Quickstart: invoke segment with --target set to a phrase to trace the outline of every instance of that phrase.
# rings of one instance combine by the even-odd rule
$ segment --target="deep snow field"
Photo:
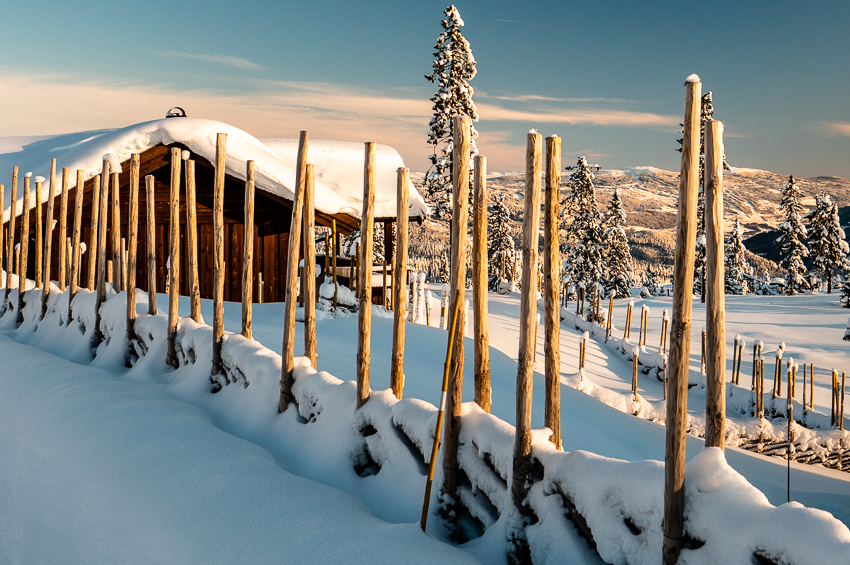
[[[484,536],[459,547],[447,544],[433,505],[428,537],[417,528],[424,484],[421,466],[412,463],[385,466],[377,476],[362,478],[354,472],[348,445],[360,434],[338,432],[353,408],[357,316],[318,316],[318,376],[301,366],[297,382],[301,411],[277,415],[275,356],[258,345],[234,336],[225,343],[225,356],[242,374],[217,394],[209,394],[210,329],[182,319],[183,352],[200,360],[173,371],[164,364],[165,295],[159,295],[160,317],[146,318],[146,295],[137,293],[138,329],[150,349],[131,370],[123,367],[123,296],[113,296],[103,308],[111,339],[93,360],[90,347],[92,296],[82,291],[75,302],[75,314],[87,328],[59,327],[67,308],[67,295],[51,294],[51,310],[44,322],[35,321],[39,301],[29,300],[24,326],[15,330],[14,310],[0,318],[0,379],[0,563],[297,562],[504,562],[504,531],[490,526]],[[702,453],[702,440],[692,437],[688,441],[689,478],[695,485],[731,484],[734,488],[693,514],[694,525],[710,519],[725,537],[720,545],[692,555],[690,562],[729,562],[752,549],[748,544],[777,544],[777,556],[799,562],[840,562],[850,547],[850,474],[792,462],[791,500],[831,513],[840,523],[819,512],[786,503],[786,462],[728,446],[725,458],[761,495],[726,467],[710,449]],[[791,297],[727,296],[727,350],[730,365],[734,334],[747,339],[740,384],[748,386],[752,343],[758,338],[765,342],[766,373],[772,377],[772,351],[784,340],[786,354],[800,363],[815,363],[815,408],[829,414],[829,369],[850,369],[850,344],[842,340],[849,311],[839,306],[837,293]],[[645,498],[657,505],[656,479],[664,453],[664,426],[620,411],[564,384],[562,391],[562,435],[565,452],[583,451],[637,463],[610,477],[582,476],[590,501],[603,507],[615,492],[627,499],[623,507],[638,513]],[[377,422],[382,410],[392,410],[394,420],[408,426],[421,419],[423,443],[433,427],[433,405],[439,402],[446,331],[413,323],[407,326],[404,398],[400,404],[388,398],[392,314],[373,308],[371,386],[374,393],[360,417]],[[511,425],[514,420],[519,295],[489,294],[493,415]],[[535,561],[599,563],[598,558],[562,516],[542,521]],[[630,395],[631,364],[599,341],[590,339],[586,379],[612,393],[608,405]],[[635,542],[595,527],[608,562],[658,562],[661,546],[640,536]],[[254,306],[253,331],[256,342],[279,354],[282,338],[283,304]],[[670,298],[658,297],[636,302],[632,336],[637,336],[641,304],[650,307],[648,351],[658,349],[662,309],[670,307]],[[576,383],[579,331],[562,322],[562,383]],[[539,327],[532,424],[540,429],[543,418],[543,326]],[[484,416],[472,420],[494,444],[492,454],[512,451],[505,425]],[[699,381],[700,330],[706,312],[695,301],[691,359],[692,379]],[[662,387],[654,376],[639,375],[639,393],[650,406],[661,405]],[[225,303],[225,331],[239,332],[242,306]],[[689,409],[696,419],[704,409],[704,390],[696,385],[689,394]],[[464,399],[472,399],[472,347],[467,339]],[[620,336],[628,299],[615,301],[614,336]],[[372,442],[369,447],[388,462],[402,460],[397,452],[380,453]],[[314,400],[310,425],[303,425],[306,399]],[[212,302],[202,301],[204,320],[212,320]],[[745,426],[754,418],[730,413],[731,420]],[[436,327],[440,312],[435,299],[430,322]],[[660,517],[649,516],[652,532],[660,531]],[[296,356],[304,345],[297,324]],[[188,300],[183,297],[179,314],[188,316]],[[585,461],[584,472],[595,469],[592,456]],[[609,480],[621,485],[611,492]]]

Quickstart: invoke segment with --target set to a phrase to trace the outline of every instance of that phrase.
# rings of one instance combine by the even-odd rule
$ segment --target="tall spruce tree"
[[[786,287],[786,294],[793,295],[800,291],[806,284],[803,275],[807,270],[802,259],[810,254],[805,243],[807,236],[807,231],[802,222],[803,218],[803,209],[799,202],[800,198],[800,192],[794,177],[790,175],[788,184],[783,186],[780,208],[784,215],[785,220],[779,227],[781,234],[776,240],[781,254],[780,268],[787,270]]]
[[[620,195],[619,188],[615,188],[613,196],[605,216],[605,227],[604,236],[606,251],[605,286],[606,292],[616,291],[616,295],[622,297],[629,296],[629,290],[632,285],[633,273],[633,266],[627,237],[624,228],[626,224],[626,215]]]
[[[833,276],[850,268],[850,262],[847,257],[850,248],[845,239],[845,234],[840,225],[837,203],[833,202],[829,194],[825,192],[816,197],[816,206],[807,217],[809,221],[808,236],[809,249],[813,258],[813,270],[819,274],[826,280],[828,293],[832,292]]]
[[[751,273],[752,268],[746,257],[746,250],[742,236],[743,231],[737,218],[732,231],[726,239],[725,244],[725,255],[724,259],[725,267],[725,293],[738,295],[743,294],[747,294],[750,290],[744,275]]]
[[[500,291],[500,283],[502,278],[509,274],[514,260],[515,244],[511,235],[510,220],[510,215],[503,196],[497,196],[493,204],[488,207],[488,250],[489,288],[493,291]]]
[[[439,218],[450,218],[452,210],[452,168],[453,132],[452,119],[457,116],[468,116],[473,122],[478,121],[477,109],[472,99],[474,91],[468,82],[476,76],[476,63],[469,44],[460,32],[464,24],[456,7],[452,4],[444,10],[445,19],[441,22],[444,31],[439,35],[434,52],[433,73],[424,77],[439,87],[431,100],[433,104],[433,116],[429,125],[428,143],[434,146],[434,152],[429,157],[431,165],[426,175],[424,190],[426,198],[433,204],[435,216]],[[471,126],[471,155],[477,154],[475,141],[479,133]]]
[[[570,190],[566,199],[565,215],[572,220],[566,227],[566,254],[565,267],[568,278],[573,284],[582,284],[589,289],[597,282],[604,280],[604,263],[605,249],[603,220],[596,202],[593,171],[601,168],[597,165],[589,165],[583,156],[578,158],[577,165],[565,168],[572,171],[568,184]]]

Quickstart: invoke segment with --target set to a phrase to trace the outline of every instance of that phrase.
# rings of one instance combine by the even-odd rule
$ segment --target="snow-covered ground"
[[[409,455],[422,446],[406,446],[383,427],[390,420],[422,444],[427,442],[435,421],[433,403],[438,402],[446,331],[416,324],[407,325],[404,402],[396,402],[385,390],[389,385],[391,314],[374,309],[372,347],[372,399],[358,415],[353,412],[357,317],[324,317],[318,319],[319,373],[300,367],[296,387],[301,413],[276,414],[279,359],[268,350],[280,352],[282,304],[254,306],[254,343],[230,335],[223,355],[235,370],[235,383],[211,395],[209,377],[210,329],[181,320],[182,355],[199,360],[175,371],[164,364],[164,317],[140,317],[137,330],[150,350],[130,369],[124,368],[123,298],[117,295],[103,307],[110,340],[92,361],[90,348],[92,296],[84,292],[77,298],[75,315],[83,325],[60,326],[68,300],[53,294],[51,311],[44,322],[34,322],[36,300],[27,306],[27,322],[16,331],[11,310],[0,321],[0,357],[5,360],[0,398],[0,444],[5,455],[0,461],[0,559],[12,562],[265,562],[278,561],[397,562],[400,554],[410,561],[462,561],[472,555],[484,562],[504,562],[504,530],[490,524],[484,536],[463,546],[467,554],[420,533],[417,525],[424,486],[422,463]],[[792,500],[832,513],[843,525],[818,512],[785,503],[786,463],[729,447],[725,459],[754,489],[709,450],[690,466],[689,479],[704,510],[692,510],[693,530],[724,535],[690,556],[691,562],[725,562],[767,545],[794,562],[839,562],[850,546],[850,474],[792,463]],[[545,488],[579,488],[575,503],[590,520],[605,560],[626,563],[660,555],[659,472],[664,450],[664,427],[612,408],[568,386],[562,386],[562,433],[567,459],[545,449],[545,440],[534,445],[550,472]],[[824,370],[847,362],[842,337],[848,311],[838,307],[835,294],[794,297],[727,297],[729,353],[734,334],[765,341],[767,351],[781,339],[798,362],[815,362],[816,408],[830,407]],[[493,395],[493,419],[466,405],[471,441],[501,469],[512,448],[518,296],[490,294]],[[598,562],[564,517],[562,508],[539,490],[534,503],[543,520],[528,531],[535,552],[551,562]],[[632,367],[604,345],[590,340],[586,378],[612,392],[629,392]],[[562,380],[574,378],[580,333],[564,322],[562,326]],[[670,299],[648,299],[650,310],[649,350],[659,341],[661,311]],[[366,452],[383,465],[379,474],[363,478],[354,473],[356,454]],[[612,530],[610,512],[624,512],[639,525],[641,536]],[[661,398],[661,386],[653,377],[640,375],[638,392],[650,402]],[[695,304],[692,372],[699,372],[699,332],[705,311]],[[535,374],[533,426],[542,428],[543,378]],[[239,331],[240,304],[225,304],[225,330]],[[705,397],[697,385],[688,396],[693,415],[702,411]],[[464,398],[472,399],[471,347],[468,341]],[[622,326],[627,300],[615,304],[615,326]],[[445,537],[435,514],[428,528],[432,537]],[[702,440],[689,438],[690,458],[702,452]],[[369,423],[379,431],[367,438],[359,431]],[[538,370],[542,362],[542,327],[538,333]],[[731,512],[745,522],[714,520]],[[146,312],[145,295],[137,294],[138,312]],[[203,315],[211,321],[212,304],[204,300]],[[634,462],[612,462],[577,450]],[[741,380],[748,383],[746,353]],[[188,302],[183,301],[180,314],[188,316]],[[488,481],[473,476],[482,489]]]

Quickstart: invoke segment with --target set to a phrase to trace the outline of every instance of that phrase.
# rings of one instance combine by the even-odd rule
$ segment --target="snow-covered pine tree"
[[[434,152],[429,157],[431,165],[426,175],[424,188],[425,196],[432,205],[437,218],[450,218],[452,211],[452,164],[453,136],[452,119],[456,116],[468,116],[473,122],[478,121],[477,109],[472,99],[474,91],[468,82],[476,76],[476,63],[469,44],[460,32],[464,24],[456,7],[451,5],[444,10],[445,19],[441,23],[444,31],[439,35],[434,51],[433,73],[424,77],[438,86],[438,90],[431,99],[433,103],[433,115],[429,125],[428,143],[434,146]],[[471,126],[471,155],[477,154],[475,141],[479,133]]]
[[[750,290],[744,275],[751,273],[752,268],[746,257],[746,249],[743,242],[742,235],[743,232],[738,219],[736,218],[733,230],[726,239],[725,244],[725,293],[738,295],[747,294]]]
[[[511,235],[509,211],[504,202],[504,196],[497,196],[494,201],[488,208],[488,268],[489,288],[493,291],[500,291],[500,278],[510,278],[509,273],[513,265],[515,244]]]
[[[593,171],[601,168],[597,165],[589,165],[583,156],[578,158],[577,164],[566,169],[572,171],[568,184],[570,191],[566,199],[566,208],[563,214],[571,216],[572,220],[566,227],[566,255],[565,266],[567,278],[573,284],[583,283],[586,288],[591,289],[596,282],[604,280],[605,270],[604,258],[605,254],[604,229],[601,213],[598,209],[593,181],[594,177]]]
[[[786,287],[786,293],[790,295],[796,294],[805,284],[803,275],[807,270],[803,262],[803,258],[808,256],[809,252],[805,243],[808,232],[802,222],[803,216],[803,209],[799,202],[800,192],[793,176],[790,176],[789,181],[782,189],[782,197],[779,209],[784,213],[785,220],[779,227],[781,234],[776,240],[781,255],[780,268],[787,270]]]
[[[613,196],[605,216],[605,227],[604,236],[606,251],[606,264],[605,291],[609,294],[613,289],[619,297],[629,296],[629,290],[632,285],[633,273],[633,268],[631,255],[627,237],[624,228],[626,221],[626,215],[620,195],[619,188],[615,188]]]
[[[847,257],[850,248],[845,239],[845,234],[840,225],[837,204],[833,202],[829,194],[825,192],[816,197],[816,206],[807,217],[809,221],[808,236],[809,249],[813,258],[813,270],[822,276],[827,282],[828,293],[831,293],[834,276],[850,268],[850,262]]]

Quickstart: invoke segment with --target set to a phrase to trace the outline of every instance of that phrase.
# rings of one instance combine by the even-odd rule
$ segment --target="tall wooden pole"
[[[18,308],[16,320],[19,327],[23,322],[24,293],[26,289],[27,273],[27,265],[29,234],[29,222],[31,195],[30,194],[30,183],[31,173],[27,173],[24,178],[23,197],[24,200],[22,212],[20,253],[19,282]]]
[[[41,312],[42,319],[46,313],[50,290],[51,260],[53,232],[53,220],[55,201],[55,191],[57,187],[56,176],[56,159],[51,159],[47,213],[45,228],[45,233],[43,259],[43,286]]]
[[[169,269],[170,273],[166,363],[176,368],[180,366],[176,353],[175,342],[178,324],[178,307],[180,283],[180,243],[179,218],[182,150],[178,148],[171,148],[170,208],[169,239]],[[215,236],[219,235],[217,229]]]
[[[488,283],[487,226],[487,214],[488,192],[486,181],[487,164],[486,157],[478,155],[474,158],[473,201],[473,247],[472,280],[474,319],[474,374],[475,402],[488,414],[491,407],[491,395],[487,289]]]
[[[467,117],[459,115],[452,120],[453,135],[452,174],[453,196],[453,204],[451,238],[451,262],[450,269],[451,301],[449,310],[454,311],[456,306],[454,301],[460,300],[462,304],[458,307],[457,328],[455,334],[450,367],[445,426],[446,430],[443,465],[444,469],[444,492],[451,499],[456,499],[459,476],[458,453],[460,439],[464,354],[464,329],[466,325],[466,312],[463,304],[465,292],[469,183],[470,176],[471,120]]]
[[[68,305],[68,318],[69,324],[72,319],[73,311],[72,306],[79,284],[79,274],[81,267],[81,230],[84,188],[84,171],[78,169],[76,173],[74,219],[72,242],[71,270],[70,285],[70,291]]]
[[[186,169],[186,211],[187,215],[186,236],[188,259],[187,285],[191,307],[191,319],[198,323],[202,323],[201,307],[198,274],[198,257],[197,242],[198,238],[197,223],[196,188],[195,161],[187,158],[185,165]]]
[[[519,322],[520,332],[519,339],[516,396],[516,431],[514,451],[512,493],[515,506],[522,515],[528,515],[531,509],[525,502],[531,482],[532,459],[531,454],[531,417],[534,358],[533,354],[537,323],[536,293],[538,285],[537,274],[542,156],[542,136],[536,133],[528,133],[527,140],[525,194],[522,253],[522,284],[521,309]]]
[[[2,216],[3,212],[0,210],[0,256],[3,252],[3,237],[4,229]],[[5,204],[5,185],[0,184],[0,203]],[[11,227],[8,234],[7,239],[11,240],[13,238],[12,231]],[[4,300],[3,309],[3,313],[5,313],[6,304]],[[2,270],[2,265],[0,265],[0,270]],[[7,272],[7,280],[9,275]],[[11,218],[10,220],[10,227],[11,225]]]
[[[562,448],[560,421],[560,309],[558,304],[560,260],[558,229],[558,210],[560,203],[561,138],[556,136],[546,138],[546,176],[544,224],[544,255],[545,341],[544,345],[545,357],[545,398],[544,425],[552,430],[551,442],[558,448]]]
[[[70,171],[68,167],[62,168],[62,190],[60,202],[59,221],[59,235],[58,240],[59,246],[58,269],[58,284],[60,291],[64,292],[66,287],[66,282],[67,258],[66,252],[67,224],[69,181]]]
[[[725,451],[725,390],[726,356],[724,259],[723,230],[723,122],[711,120],[705,123],[705,225],[707,262],[706,269],[706,300],[707,345],[706,354],[707,368],[706,391],[706,430],[705,443],[707,447],[718,447]]]
[[[308,144],[308,131],[300,131],[297,157],[293,207],[291,217],[286,268],[284,326],[283,331],[281,387],[279,403],[279,412],[283,413],[294,399],[291,390],[294,380],[293,370],[294,366],[295,319],[298,278],[298,268],[304,193],[306,180],[306,171]]]
[[[43,210],[42,201],[43,177],[36,177],[35,182],[35,277],[35,284],[36,288],[41,289],[43,280],[42,276],[43,274],[42,264],[43,258]]]
[[[98,231],[101,185],[101,175],[97,174],[94,179],[93,186],[91,206],[91,225],[89,241],[87,249],[88,256],[87,279],[86,287],[90,291],[94,291],[97,274],[96,270],[98,241]]]
[[[306,164],[306,170],[303,217],[304,269],[304,288],[302,293],[304,297],[304,348],[305,355],[310,361],[313,368],[317,368],[316,317],[315,311],[316,301],[316,280],[315,267],[316,263],[315,244],[315,208],[313,164]]]
[[[134,326],[136,317],[136,303],[135,298],[138,237],[139,178],[140,172],[140,154],[133,154],[131,158],[128,226],[129,230],[128,257],[126,288],[127,293],[126,304],[126,333],[128,341],[132,342],[135,338]]]
[[[148,293],[148,314],[152,316],[157,314],[156,294],[157,290],[156,264],[155,197],[155,178],[152,174],[145,177],[146,191],[146,235],[147,257]]]
[[[336,220],[332,219],[331,233],[332,241],[332,260],[331,264],[332,272],[332,281],[334,286],[333,305],[334,311],[337,307],[338,297],[337,268],[337,256],[339,252],[338,245],[338,235],[337,231]],[[351,275],[349,267],[349,278]]]
[[[4,303],[4,308],[8,306],[8,301],[12,286],[12,276],[15,266],[15,262],[14,258],[15,254],[15,231],[18,185],[18,176],[19,168],[14,165],[12,176],[11,195],[9,229],[7,253],[7,276]]]
[[[255,174],[254,161],[250,159],[247,163],[243,219],[244,230],[243,245],[242,292],[242,336],[252,340],[253,268],[254,214]]]
[[[362,207],[361,223],[360,270],[358,287],[360,291],[359,297],[357,365],[356,369],[357,385],[357,406],[358,410],[368,399],[370,392],[371,335],[371,306],[372,284],[373,247],[375,180],[375,144],[368,141],[365,145],[364,188]]]
[[[97,247],[97,289],[95,308],[94,348],[96,348],[103,340],[103,336],[100,326],[101,317],[100,308],[106,297],[106,243],[108,226],[109,174],[110,162],[104,159],[101,177],[102,185],[100,194]]]
[[[224,373],[222,362],[223,328],[224,265],[223,206],[225,178],[226,150],[227,133],[217,133],[214,186],[213,219],[214,236],[213,241],[214,274],[213,295],[213,331],[212,376]]]
[[[696,75],[691,75],[686,83],[686,97],[679,193],[678,218],[674,265],[674,290],[669,362],[669,393],[667,403],[666,443],[665,460],[665,489],[663,535],[663,561],[665,565],[675,565],[683,546],[685,498],[684,493],[687,416],[687,392],[690,348],[694,247],[692,243],[695,239],[697,192],[699,169],[699,152],[701,83]]]
[[[392,308],[394,313],[390,385],[395,396],[400,400],[403,396],[404,376],[403,369],[404,359],[406,308],[407,298],[406,293],[407,287],[406,280],[408,261],[408,234],[409,194],[408,190],[409,178],[409,169],[400,166],[397,172],[396,246],[392,296],[393,300]]]
[[[111,209],[112,215],[111,246],[111,257],[113,265],[113,283],[116,292],[121,292],[124,287],[122,278],[121,257],[121,225],[120,202],[120,185],[119,174],[120,170],[112,170],[112,177]]]

